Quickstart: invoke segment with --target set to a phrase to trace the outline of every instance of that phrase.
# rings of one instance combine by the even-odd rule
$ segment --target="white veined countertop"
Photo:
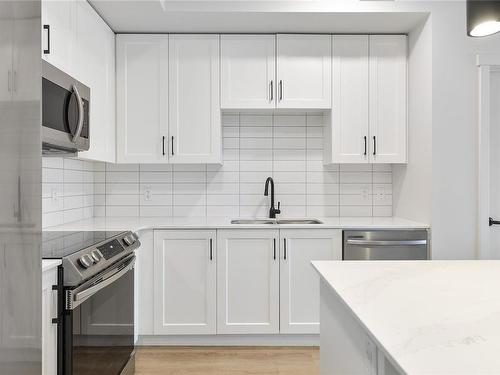
[[[317,261],[312,264],[337,297],[341,299],[370,336],[399,370],[409,374],[500,374],[500,294],[497,289],[500,284],[500,261],[468,260],[464,261],[383,261],[367,262],[345,261]]]
[[[59,259],[43,259],[42,262],[42,273],[52,269],[62,264],[62,261]]]
[[[324,223],[320,224],[231,224],[231,218],[217,217],[126,217],[108,217],[104,218],[92,218],[52,227],[44,228],[44,231],[95,231],[99,230],[108,231],[113,231],[128,230],[137,231],[149,229],[229,229],[257,228],[261,229],[284,228],[297,229],[301,228],[314,229],[326,228],[335,229],[426,229],[430,225],[396,217],[338,217],[316,218]]]

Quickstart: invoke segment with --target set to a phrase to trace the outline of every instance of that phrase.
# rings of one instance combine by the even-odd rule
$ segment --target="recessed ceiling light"
[[[486,36],[500,32],[500,1],[472,0],[467,0],[467,33],[469,36],[478,37]]]

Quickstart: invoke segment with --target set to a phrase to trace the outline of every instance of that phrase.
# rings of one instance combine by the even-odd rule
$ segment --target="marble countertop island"
[[[398,371],[409,374],[500,374],[500,294],[498,290],[500,283],[500,261],[379,261],[375,262],[351,261],[338,262],[330,261],[312,262],[321,276],[324,284],[336,299],[340,299],[360,325]]]

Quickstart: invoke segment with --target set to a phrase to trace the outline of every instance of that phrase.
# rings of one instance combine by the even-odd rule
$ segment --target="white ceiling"
[[[250,2],[244,0],[215,2],[210,0],[195,1],[145,0],[90,0],[91,4],[116,33],[136,32],[140,33],[169,32],[224,32],[243,33],[282,32],[325,33],[407,33],[426,18],[427,12],[400,12],[397,8],[386,11],[376,2],[363,2],[363,10],[356,7],[344,7],[341,12],[319,1],[290,0],[284,1],[267,1],[263,0]]]

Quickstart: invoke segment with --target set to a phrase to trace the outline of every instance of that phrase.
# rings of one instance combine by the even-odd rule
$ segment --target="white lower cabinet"
[[[57,318],[57,292],[52,290],[52,286],[57,284],[57,267],[45,271],[42,275],[42,375],[53,375],[57,373],[57,324],[52,324],[52,318]]]
[[[215,245],[216,234],[215,230],[154,230],[154,334],[170,334],[174,335],[193,334],[216,334],[216,262]]]
[[[342,231],[334,229],[260,229],[225,229],[211,230],[171,229],[157,230],[141,238],[143,245],[139,254],[138,271],[138,329],[141,336],[225,334],[241,335],[292,334],[299,335],[319,333],[319,280],[310,262],[316,260],[342,260]],[[154,256],[149,252],[154,247]]]
[[[235,230],[229,229],[227,230],[219,230],[217,234],[217,257],[218,261],[217,290],[217,333],[224,334],[266,334],[279,333],[279,257],[277,245],[280,231],[272,229],[257,229]]]
[[[342,231],[325,229],[286,229],[280,231],[280,333],[307,334],[319,333],[319,309],[320,305],[319,292],[319,279],[310,262],[314,260],[342,260]]]

